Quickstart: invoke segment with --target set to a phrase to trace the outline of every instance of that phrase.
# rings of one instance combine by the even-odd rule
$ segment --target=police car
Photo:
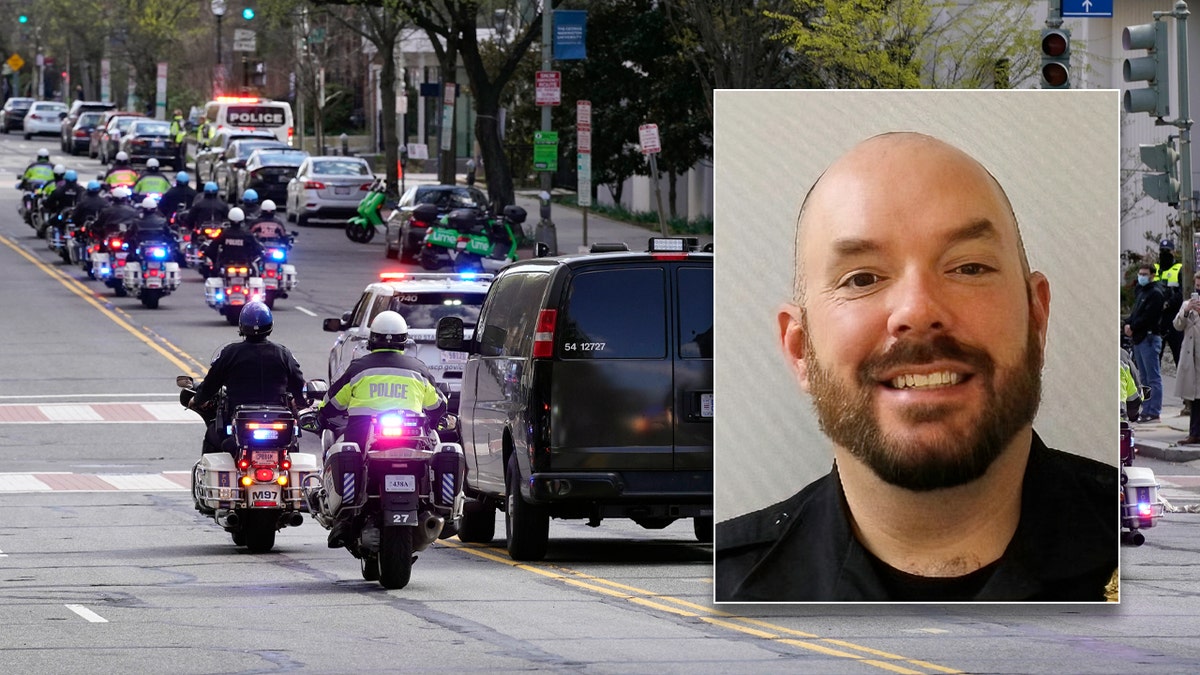
[[[409,327],[410,345],[404,352],[423,361],[435,377],[438,385],[449,392],[449,412],[457,412],[466,355],[462,352],[442,351],[435,345],[435,328],[439,319],[452,316],[461,318],[469,331],[473,331],[484,299],[494,276],[490,274],[470,274],[384,272],[378,281],[368,285],[353,308],[338,318],[325,318],[323,325],[324,331],[340,333],[330,352],[328,373],[331,384],[344,372],[354,358],[366,353],[371,321],[381,312],[387,310],[397,311],[404,317]]]

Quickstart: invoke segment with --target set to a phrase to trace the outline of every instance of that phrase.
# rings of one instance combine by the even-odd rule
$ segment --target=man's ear
[[[808,371],[806,357],[803,315],[803,309],[795,305],[787,304],[781,307],[777,316],[780,334],[780,341],[786,360],[804,391],[809,392]]]
[[[1041,346],[1045,348],[1048,326],[1048,321],[1050,309],[1050,287],[1048,279],[1040,272],[1032,272],[1029,277],[1030,319],[1040,338]]]

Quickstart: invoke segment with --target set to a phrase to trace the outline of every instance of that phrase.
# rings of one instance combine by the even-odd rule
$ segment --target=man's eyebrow
[[[968,241],[980,239],[985,239],[998,240],[1000,236],[998,231],[994,224],[987,218],[979,218],[970,221],[963,226],[952,232],[947,238],[947,244],[952,245]]]

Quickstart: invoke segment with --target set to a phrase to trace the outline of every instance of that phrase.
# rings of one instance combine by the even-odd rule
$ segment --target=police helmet
[[[60,164],[54,165],[52,170],[54,175],[57,177],[63,177],[67,170],[64,164]]]
[[[114,199],[119,201],[128,200],[132,197],[132,193],[131,189],[125,186],[119,186],[112,190],[111,194]]]
[[[64,179],[68,182],[73,183],[77,181],[77,172],[74,170],[67,170],[64,174]]]
[[[261,211],[264,213],[273,213],[276,211],[277,207],[273,200],[267,199],[262,202],[261,207]]]
[[[212,181],[209,181],[204,184],[203,189],[204,194],[210,194],[214,195],[218,193],[218,187],[216,183]]]
[[[159,164],[158,160],[154,158],[149,158],[146,163],[146,169],[158,169],[160,165]]]
[[[1174,250],[1175,246],[1173,240],[1164,238],[1160,242],[1160,249]]]
[[[185,186],[189,183],[190,179],[189,175],[184,171],[180,171],[175,175],[175,180],[176,184],[181,186]]]
[[[129,157],[127,153],[123,151],[119,151],[114,158],[116,162],[129,162]]]
[[[88,193],[98,193],[101,191],[102,187],[100,182],[96,180],[92,180],[87,183],[86,188]]]
[[[243,192],[242,199],[242,203],[249,205],[257,204],[259,199],[258,193],[253,189],[248,189]]]
[[[227,214],[227,219],[232,223],[236,224],[241,223],[245,220],[245,215],[243,210],[238,207],[232,207]]]
[[[390,310],[379,313],[371,323],[367,348],[371,350],[384,349],[403,349],[408,339],[408,327],[406,321],[399,313]]]
[[[42,148],[37,151],[36,157],[36,161],[41,162],[48,162],[50,159],[50,154],[48,150],[44,148]]]
[[[140,205],[143,210],[150,211],[157,209],[157,201],[154,197],[150,196],[146,196],[143,200]]]
[[[252,301],[244,306],[239,316],[239,335],[248,338],[265,338],[271,333],[273,326],[272,313],[265,303],[258,301]]]

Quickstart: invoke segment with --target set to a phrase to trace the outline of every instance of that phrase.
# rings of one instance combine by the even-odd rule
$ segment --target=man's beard
[[[810,389],[821,429],[837,444],[866,464],[884,482],[913,491],[927,491],[967,484],[981,477],[1005,449],[1017,432],[1031,423],[1040,404],[1042,345],[1031,323],[1025,350],[1014,371],[997,380],[995,363],[987,353],[942,334],[929,341],[900,340],[883,355],[870,357],[858,368],[856,384],[847,387],[818,362],[811,340],[811,333],[805,320],[805,351]],[[873,407],[873,391],[879,384],[878,374],[897,367],[925,364],[944,359],[967,364],[985,388],[986,400],[966,435],[947,434],[933,442],[921,443],[883,433]],[[943,418],[950,410],[942,404],[904,406],[899,416],[908,424],[927,424]]]

